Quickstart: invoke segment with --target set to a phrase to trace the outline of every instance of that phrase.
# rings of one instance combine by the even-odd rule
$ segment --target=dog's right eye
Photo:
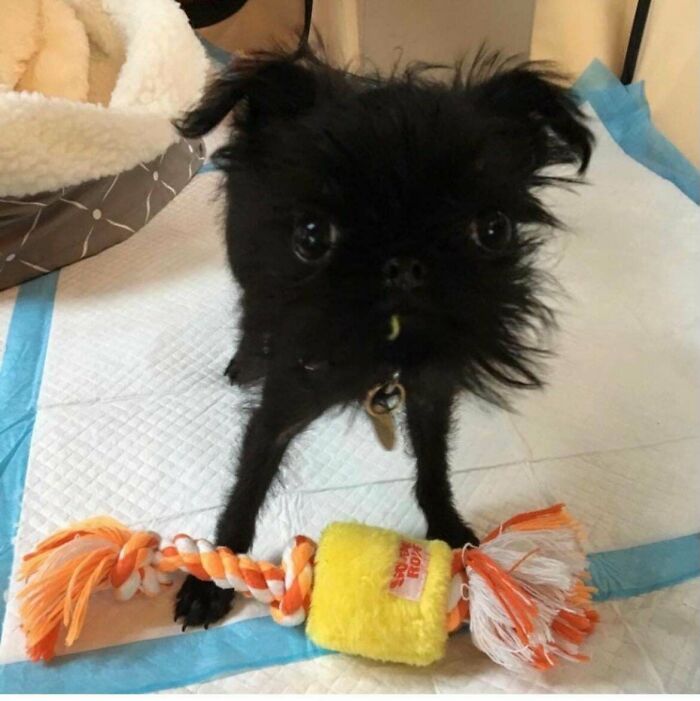
[[[330,253],[337,239],[337,231],[328,221],[309,217],[299,219],[295,225],[292,243],[294,253],[298,259],[306,263],[318,263],[324,260]]]
[[[513,224],[509,217],[501,212],[497,211],[477,218],[471,225],[469,232],[472,239],[479,249],[484,253],[491,256],[503,253],[511,244],[513,237]]]

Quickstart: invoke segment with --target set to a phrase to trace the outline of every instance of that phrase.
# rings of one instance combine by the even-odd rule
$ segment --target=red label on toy
[[[418,601],[422,594],[427,574],[429,554],[421,545],[408,541],[401,541],[399,549],[399,556],[394,568],[393,576],[389,585],[390,592],[398,597],[413,601]]]

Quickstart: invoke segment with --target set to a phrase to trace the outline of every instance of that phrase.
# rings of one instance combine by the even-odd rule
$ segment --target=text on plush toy
[[[423,591],[427,574],[429,557],[428,552],[418,544],[413,542],[402,540],[399,549],[399,555],[395,565],[393,575],[389,587],[391,593],[401,598],[413,601],[418,601]]]

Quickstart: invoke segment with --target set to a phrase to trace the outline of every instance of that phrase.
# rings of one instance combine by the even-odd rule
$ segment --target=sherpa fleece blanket
[[[0,20],[0,197],[18,197],[54,190],[93,179],[116,174],[160,156],[178,137],[170,121],[197,100],[204,83],[207,66],[206,55],[179,6],[172,0],[3,0]]]

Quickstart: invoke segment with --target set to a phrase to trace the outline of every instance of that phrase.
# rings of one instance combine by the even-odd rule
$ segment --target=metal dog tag
[[[393,381],[372,388],[368,393],[365,402],[365,408],[371,420],[376,435],[383,448],[389,451],[394,449],[396,445],[396,425],[393,413],[403,405],[405,398],[405,390],[400,383]]]
[[[390,451],[394,450],[396,443],[396,426],[394,418],[392,414],[374,415],[370,414],[370,418],[376,435],[380,443],[385,450]]]

